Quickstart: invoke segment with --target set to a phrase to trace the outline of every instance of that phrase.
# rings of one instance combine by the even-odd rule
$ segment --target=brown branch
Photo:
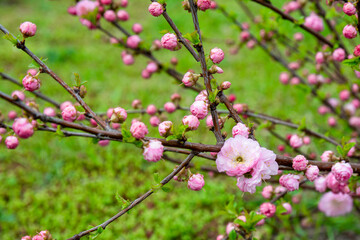
[[[104,229],[110,224],[133,208],[139,204],[155,192],[157,190],[152,188],[131,203],[131,204],[103,223],[97,226],[90,229],[77,234],[67,240],[77,240],[95,231],[100,228]],[[197,153],[192,152],[178,167],[160,182],[161,186],[161,187],[165,185],[170,181],[172,180],[174,176],[178,173],[185,167],[186,167]]]

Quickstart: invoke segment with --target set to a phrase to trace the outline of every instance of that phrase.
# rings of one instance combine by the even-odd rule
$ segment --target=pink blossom
[[[280,75],[279,79],[282,84],[288,84],[289,82],[289,78],[290,80],[289,74],[286,72],[282,72]]]
[[[233,137],[238,136],[236,135],[240,135],[244,137],[248,138],[249,133],[249,129],[245,124],[241,123],[237,123],[232,129],[232,133]]]
[[[160,124],[160,119],[156,116],[152,116],[149,121],[151,126],[156,127]]]
[[[353,54],[357,57],[360,56],[360,45],[357,45],[354,49],[354,50]]]
[[[309,165],[307,169],[305,174],[309,181],[313,181],[318,178],[319,172],[319,168],[317,166],[313,165]]]
[[[295,135],[292,135],[289,141],[291,147],[296,148],[298,148],[302,146],[303,144],[303,142],[302,137],[301,139],[298,135],[294,134]]]
[[[294,191],[298,189],[299,189],[299,182],[300,176],[292,174],[288,174],[286,175],[282,175],[279,180],[279,183],[289,191]]]
[[[204,177],[202,174],[194,174],[189,178],[188,183],[188,188],[192,190],[197,191],[201,190],[205,184]]]
[[[110,120],[112,122],[119,123],[120,121],[120,123],[124,122],[127,118],[127,114],[126,110],[120,107],[117,107],[113,109],[112,114]]]
[[[310,76],[309,74],[307,78],[309,83],[309,84],[314,85],[318,83],[317,79],[317,75],[315,74],[310,74]]]
[[[129,20],[129,13],[128,15],[127,11],[123,10],[119,10],[117,13],[117,16],[120,21],[125,21]]]
[[[69,7],[68,7],[67,11],[69,14],[74,16],[77,15],[76,12],[76,7],[75,6],[71,6]]]
[[[337,122],[335,118],[333,117],[329,117],[328,120],[328,125],[331,127],[333,127],[337,125]]]
[[[272,185],[267,185],[269,186],[265,186],[262,191],[262,196],[266,199],[270,199],[272,195],[274,190]]]
[[[56,111],[52,108],[50,107],[48,107],[44,109],[43,113],[46,115],[51,117],[55,117],[56,115]]]
[[[236,225],[234,223],[230,222],[229,222],[226,227],[226,234],[229,235],[231,231],[235,229]]]
[[[179,44],[177,40],[177,36],[176,35],[171,33],[166,33],[161,39],[161,46],[166,49],[173,51],[179,48]]]
[[[320,159],[324,162],[328,162],[331,161],[334,154],[333,152],[328,150],[329,151],[324,151],[320,158],[322,158]]]
[[[248,139],[239,135],[234,138],[229,138],[225,143],[218,154],[216,162],[219,172],[226,172],[230,176],[240,176],[250,171],[256,164],[259,160],[261,151],[259,144],[254,140]]]
[[[104,19],[110,22],[112,22],[116,20],[116,13],[112,10],[108,10],[106,11],[105,11],[104,15]]]
[[[244,111],[243,106],[242,104],[234,104],[233,107],[236,111],[239,115],[240,114]]]
[[[324,106],[320,106],[318,109],[318,113],[321,115],[323,115],[329,112],[330,110],[328,107]]]
[[[63,111],[66,107],[74,105],[69,101],[66,101],[60,104],[60,110]]]
[[[164,108],[166,112],[171,113],[173,113],[176,109],[176,107],[174,103],[172,102],[168,102],[164,104]]]
[[[340,182],[336,180],[335,176],[334,175],[331,171],[327,176],[326,179],[326,183],[328,188],[332,191],[336,193],[341,191],[342,190],[342,186]]]
[[[146,125],[142,122],[138,121],[133,121],[131,127],[130,126],[130,131],[133,137],[137,138],[135,139],[140,139],[144,138],[147,133],[148,135],[148,130]]]
[[[315,54],[315,59],[316,63],[321,64],[325,62],[324,54],[321,52],[317,52],[316,56]]]
[[[335,61],[339,61],[340,62],[344,60],[346,56],[346,55],[345,51],[341,48],[336,48],[338,49],[335,49],[332,55],[332,56]]]
[[[292,1],[287,3],[283,6],[283,8],[285,13],[287,13],[287,14],[295,11],[299,9],[300,8],[301,8],[300,2],[299,4],[297,1]]]
[[[216,238],[216,240],[223,240],[225,238],[224,235],[218,235]]]
[[[76,7],[76,14],[81,17],[82,16],[84,16],[95,10],[97,6],[95,2],[87,0],[82,0],[77,3],[75,9]]]
[[[228,97],[229,101],[232,103],[236,100],[236,96],[234,94],[230,94]]]
[[[33,76],[37,75],[37,70],[35,69],[29,69],[27,72],[28,75],[32,75]]]
[[[44,240],[46,239],[42,236],[38,234],[39,235],[35,235],[32,239],[33,240]]]
[[[260,205],[260,210],[261,214],[265,215],[267,217],[271,217],[275,214],[276,210],[276,206],[274,204],[267,202],[264,203]]]
[[[171,95],[171,101],[176,102],[181,100],[181,95],[177,93],[175,93]]]
[[[149,62],[146,68],[146,70],[150,72],[151,73],[153,73],[157,71],[158,69],[158,65],[154,62],[150,61],[152,62]]]
[[[306,158],[302,155],[297,155],[293,160],[292,166],[294,169],[298,171],[302,171],[306,169],[308,163],[308,159],[307,161]]]
[[[308,136],[304,136],[303,138],[303,142],[305,145],[309,145],[311,142],[311,138]]]
[[[248,41],[246,45],[248,49],[253,49],[255,47],[256,43],[256,41],[252,39]]]
[[[291,86],[292,85],[296,85],[300,84],[300,79],[297,77],[292,77],[290,81]]]
[[[251,36],[249,32],[247,31],[242,31],[240,34],[240,40],[243,42],[245,42],[250,39]]]
[[[110,142],[109,140],[100,140],[98,143],[99,146],[104,147],[108,146]]]
[[[344,4],[343,8],[343,12],[349,16],[355,15],[357,10],[356,11],[356,7],[353,4],[353,3],[348,2]]]
[[[160,123],[158,127],[159,132],[160,136],[167,137],[169,135],[170,135],[173,124],[171,121],[165,121],[161,123]]]
[[[141,24],[137,23],[135,23],[134,25],[133,23],[132,30],[135,34],[140,34],[143,30],[143,28]]]
[[[287,215],[291,214],[292,210],[292,206],[288,203],[284,202],[286,203],[282,203],[282,205],[285,209],[287,211],[280,214],[282,215]]]
[[[182,118],[182,122],[185,126],[186,124],[190,130],[195,130],[199,127],[200,123],[197,117],[196,117],[192,115],[186,115],[188,116],[184,116],[183,120]]]
[[[315,188],[318,192],[325,192],[327,187],[327,185],[326,178],[321,176],[319,177],[314,180],[314,184]]]
[[[346,183],[349,180],[353,173],[353,170],[350,164],[348,163],[343,162],[339,162],[332,166],[332,167],[331,171],[334,176],[336,180],[342,183]]]
[[[202,101],[196,101],[190,106],[190,110],[192,114],[193,115],[195,116],[199,119],[203,119],[207,116],[208,112],[208,104],[206,102]]]
[[[126,54],[122,56],[123,63],[126,65],[130,65],[134,64],[135,61],[133,55],[129,54]]]
[[[211,8],[211,0],[198,0],[197,3],[198,8],[202,11],[206,11],[206,10]]]
[[[343,34],[345,38],[351,39],[356,37],[357,35],[357,31],[355,27],[351,25],[346,25],[343,30]]]
[[[148,106],[146,110],[146,112],[150,115],[155,115],[157,113],[157,109],[155,105],[152,104]]]
[[[288,190],[284,187],[282,186],[278,186],[275,188],[275,192],[276,196],[279,196]]]
[[[0,126],[0,135],[3,134],[5,134],[7,132],[6,128],[1,128]]]
[[[148,10],[152,16],[158,17],[159,16],[163,13],[164,10],[163,7],[160,3],[156,2],[153,2],[149,5]]]
[[[17,91],[13,91],[11,95],[13,97],[11,98],[17,99],[15,98],[22,100],[20,101],[24,101],[25,99],[25,94],[23,92],[16,90]]]
[[[214,127],[213,119],[211,115],[212,114],[209,114],[206,119],[206,125],[210,128]],[[220,128],[224,127],[223,126],[223,123],[220,117],[219,116],[218,121]]]
[[[100,0],[100,3],[106,5],[110,5],[112,2],[112,0]]]
[[[17,138],[14,136],[8,136],[7,138],[6,136],[5,143],[5,144],[8,149],[14,149],[18,146],[19,142]]]
[[[315,14],[316,13],[311,13],[307,18],[306,16],[305,21],[304,25],[309,28],[317,32],[321,32],[324,28],[323,22],[322,18]]]
[[[186,72],[183,77],[182,79],[182,83],[183,82],[185,86],[190,87],[196,84],[196,80],[197,81],[199,77],[191,72]]]
[[[343,101],[345,101],[349,99],[350,95],[350,91],[346,90],[342,90],[339,95],[339,98]]]
[[[336,194],[332,192],[328,192],[323,195],[319,202],[318,207],[320,211],[324,212],[326,216],[333,217],[343,215],[352,212],[353,202],[352,197],[347,194],[339,193]]]
[[[160,160],[163,154],[164,148],[161,142],[157,140],[150,140],[148,144],[145,144],[144,149],[143,155],[145,160],[153,162],[156,162]]]
[[[31,240],[31,237],[29,236],[24,236],[20,239],[23,240]]]
[[[77,111],[75,107],[71,105],[71,106],[66,107],[62,112],[62,118],[66,121],[72,122],[76,120],[77,116]]]
[[[48,230],[44,230],[40,232],[39,235],[43,237],[44,238],[46,239],[44,240],[50,240],[52,236],[51,235]]]
[[[33,125],[25,118],[16,118],[12,126],[15,133],[16,134],[21,138],[26,139],[32,136],[34,133]]]
[[[210,52],[210,59],[216,64],[220,63],[224,58],[224,51],[223,53],[222,49],[218,48],[213,48]]]
[[[37,30],[37,26],[33,23],[29,22],[25,22],[21,24],[19,28],[21,33],[22,33],[25,38],[34,36],[35,35]]]
[[[135,110],[136,109],[140,107],[141,105],[141,101],[139,99],[135,99],[134,101],[133,99],[132,106]]]
[[[23,79],[22,81],[23,87],[24,85],[25,90],[33,92],[34,91],[40,88],[40,80],[30,75],[26,75]]]
[[[128,3],[128,0],[121,0],[120,2],[120,6],[124,8],[127,7]]]
[[[15,119],[17,117],[17,113],[14,111],[10,111],[8,114],[8,118],[11,120]]]
[[[144,69],[141,74],[141,76],[145,79],[149,79],[151,76],[151,74],[148,70]]]
[[[288,64],[288,67],[293,70],[296,70],[300,68],[300,64],[297,62],[292,62]]]
[[[206,90],[201,91],[197,96],[196,95],[195,101],[206,101],[204,102],[209,103],[208,98],[208,96]]]
[[[133,35],[127,38],[127,43],[126,41],[127,46],[133,49],[139,48],[138,47],[141,41],[140,37],[137,35]]]
[[[221,84],[221,89],[224,90],[229,89],[231,85],[231,82],[227,81],[223,82]]]
[[[96,25],[95,25],[90,21],[87,19],[85,19],[81,18],[80,21],[82,25],[86,26],[89,30],[93,30],[96,29]]]

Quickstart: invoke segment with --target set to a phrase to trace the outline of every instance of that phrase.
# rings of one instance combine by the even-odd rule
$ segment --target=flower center
[[[244,161],[243,157],[242,156],[238,156],[235,161],[237,162],[235,163],[243,163]]]

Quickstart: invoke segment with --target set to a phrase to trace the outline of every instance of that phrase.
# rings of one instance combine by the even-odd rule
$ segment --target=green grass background
[[[174,164],[163,161],[149,164],[142,157],[141,150],[129,144],[113,143],[104,149],[87,139],[58,137],[51,133],[37,132],[30,140],[22,140],[17,150],[7,150],[2,142],[0,146],[0,239],[19,239],[26,234],[35,235],[39,230],[48,229],[56,239],[64,239],[106,220],[120,210],[121,206],[115,198],[116,193],[131,201],[150,188],[153,181],[153,173],[158,172],[163,178],[174,168]],[[73,84],[73,74],[78,73],[87,83],[88,94],[85,99],[95,111],[104,111],[110,107],[120,106],[129,109],[133,99],[139,98],[145,106],[152,103],[159,107],[169,100],[172,93],[178,92],[183,96],[182,105],[189,106],[197,94],[179,87],[168,75],[162,73],[153,75],[149,80],[142,79],[140,73],[148,61],[142,57],[136,57],[136,66],[126,66],[122,63],[120,54],[122,50],[109,44],[107,38],[97,31],[89,31],[79,23],[78,18],[70,16],[65,11],[72,1],[23,0],[11,1],[1,0],[0,5],[0,23],[13,33],[18,35],[18,25],[24,21],[37,23],[38,31],[35,37],[27,40],[27,46],[38,56],[48,58],[47,64],[69,84]],[[224,233],[226,223],[232,219],[221,213],[231,196],[235,194],[238,205],[254,210],[263,200],[239,191],[233,178],[219,176],[214,178],[204,172],[206,185],[201,192],[188,191],[185,183],[170,183],[173,190],[169,193],[159,192],[109,226],[99,239],[214,239],[218,233]],[[299,88],[280,85],[278,79],[279,73],[285,69],[272,61],[259,47],[251,50],[242,47],[237,55],[230,55],[223,39],[237,39],[239,34],[237,29],[218,12],[210,11],[200,14],[201,29],[206,40],[204,44],[206,52],[217,46],[226,49],[226,58],[220,65],[225,73],[217,77],[221,81],[229,80],[233,83],[228,93],[235,93],[239,102],[246,103],[254,110],[286,119],[300,120],[304,117],[311,128],[323,133],[327,131],[326,118],[315,114],[320,103],[312,98]],[[303,239],[324,234],[330,239],[345,231],[358,233],[359,220],[355,214],[331,219],[325,218],[322,213],[314,215],[310,210],[315,208],[320,196],[306,192],[301,204],[294,206],[294,217],[298,212],[308,217],[314,226],[308,231],[296,226],[298,219],[285,217],[269,221],[269,225],[260,228],[257,234],[264,240],[275,233],[278,239]],[[170,30],[164,19],[151,17],[147,11],[148,1],[130,1],[128,9],[131,19],[123,25],[129,29],[136,21],[143,25],[142,39],[148,43],[162,36],[161,31]],[[32,60],[4,39],[0,39],[0,69],[21,81]],[[199,64],[194,62],[185,48],[177,52],[161,51],[154,54],[165,64],[175,55],[179,60],[178,70],[183,73],[190,68],[200,72]],[[193,31],[190,13],[179,11],[180,1],[168,0],[168,12],[183,33]],[[66,92],[49,77],[42,76],[42,92],[59,101],[72,100]],[[264,130],[255,133],[262,146],[273,149],[280,143]],[[206,130],[203,120],[201,134],[191,135],[191,140],[214,144],[214,136]],[[303,147],[305,152],[313,151],[319,154],[326,149],[334,149],[331,145],[317,141],[312,147]],[[238,15],[238,19],[246,19],[234,1],[227,0],[223,2]],[[0,90],[9,94],[18,87],[2,80]],[[331,129],[330,134],[339,137],[351,133],[348,128]],[[0,109],[4,115],[14,108],[0,100]],[[290,36],[297,31],[291,24],[282,23],[281,27],[288,30]],[[168,118],[179,124],[183,113],[175,113]],[[50,105],[39,100],[41,110]],[[159,136],[156,129],[152,127],[151,136]],[[305,34],[307,45],[312,42],[311,37]],[[284,134],[290,131],[278,126],[279,131]],[[196,158],[194,162],[209,165],[208,163]],[[329,92],[338,90],[338,87],[329,87]],[[137,116],[142,118],[148,123],[148,116]],[[111,27],[102,22],[107,29],[114,31]],[[232,121],[226,130],[230,133]],[[277,225],[277,221],[282,221],[282,225]]]

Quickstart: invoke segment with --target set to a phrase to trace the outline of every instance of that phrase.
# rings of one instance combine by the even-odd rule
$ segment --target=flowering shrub
[[[122,49],[118,54],[124,64],[129,68],[136,63],[137,76],[132,80],[139,81],[137,87],[142,88],[141,80],[155,78],[158,73],[176,81],[183,94],[166,92],[171,100],[157,106],[152,103],[144,107],[140,96],[133,100],[131,110],[121,101],[115,106],[107,106],[107,112],[95,111],[88,103],[88,98],[94,98],[95,89],[88,89],[78,73],[74,74],[75,84],[71,86],[28,46],[30,41],[41,41],[41,29],[34,23],[27,21],[20,24],[20,35],[10,33],[6,26],[0,25],[3,37],[34,60],[29,71],[24,71],[21,82],[2,72],[1,78],[22,87],[22,91],[16,90],[11,93],[1,90],[0,96],[11,110],[0,119],[0,143],[3,138],[7,151],[19,151],[24,141],[30,141],[37,132],[54,133],[61,137],[92,138],[100,147],[107,147],[112,142],[127,143],[141,149],[143,157],[149,165],[162,160],[177,163],[172,171],[161,180],[158,173],[154,173],[155,184],[132,202],[120,196],[121,210],[108,220],[73,236],[68,239],[79,239],[85,236],[95,238],[113,223],[159,190],[169,191],[167,184],[173,179],[179,182],[185,182],[194,195],[207,190],[208,176],[199,172],[209,172],[209,179],[222,174],[220,178],[233,183],[246,196],[257,193],[262,201],[253,201],[252,207],[236,206],[233,198],[225,208],[229,222],[225,231],[218,232],[216,239],[253,239],[261,226],[268,227],[279,218],[284,224],[290,216],[298,219],[302,228],[311,227],[311,214],[320,211],[320,217],[335,217],[352,213],[360,193],[358,153],[358,141],[360,124],[358,112],[360,105],[358,78],[360,74],[359,46],[353,46],[360,26],[353,16],[359,12],[357,1],[341,3],[330,1],[326,5],[320,2],[292,1],[281,4],[268,1],[254,0],[250,3],[238,2],[251,23],[241,22],[222,3],[208,0],[185,0],[181,4],[168,1],[150,1],[147,10],[149,15],[168,24],[165,31],[151,33],[155,39],[151,44],[142,34],[148,30],[142,26],[139,19],[128,27],[127,23],[134,20],[128,10],[128,0],[81,0],[68,7],[68,13],[76,18],[89,30],[97,31],[107,38],[108,44]],[[221,74],[243,70],[227,68],[228,56],[241,56],[244,47],[250,49],[259,48],[285,69],[278,72],[280,83],[289,88],[303,89],[302,97],[294,100],[294,105],[307,104],[308,95],[322,103],[316,112],[304,112],[305,119],[284,120],[259,112],[242,97],[242,92],[233,90],[238,78],[224,79]],[[207,33],[201,30],[206,21],[202,21],[202,13],[210,18],[215,14],[221,14],[226,25],[232,23],[238,30],[239,39],[228,41],[225,47],[213,46],[207,42]],[[66,90],[67,101],[62,103],[39,91],[50,86],[49,77]],[[313,201],[319,203],[308,207],[309,215],[294,206],[301,202],[301,197],[305,191],[314,191]],[[308,124],[307,116],[327,115],[327,127],[318,131]],[[193,23],[184,30],[180,30],[173,16],[182,14]],[[285,20],[299,28],[293,36],[276,25]],[[53,239],[48,231],[40,231],[22,239]],[[180,70],[188,67],[175,57],[178,52],[191,59],[192,69]],[[276,147],[266,143],[263,132],[267,132],[282,143]],[[197,167],[195,157],[213,161],[213,165]],[[263,15],[255,16],[251,4],[267,11]],[[161,53],[171,55],[170,64],[162,62]],[[315,141],[326,142],[326,149],[318,150]],[[190,97],[180,88],[197,93],[196,97]],[[173,4],[179,10],[173,13],[167,10]],[[278,126],[289,127],[288,133],[278,130]],[[146,58],[148,62],[144,65],[139,58]],[[252,93],[251,88],[241,90]],[[178,160],[181,155],[187,155],[182,160]],[[253,66],[258,72],[261,66]],[[157,97],[149,91],[151,98]],[[54,106],[43,105],[43,101]],[[341,132],[331,131],[338,128]],[[135,95],[138,89],[132,89]]]

